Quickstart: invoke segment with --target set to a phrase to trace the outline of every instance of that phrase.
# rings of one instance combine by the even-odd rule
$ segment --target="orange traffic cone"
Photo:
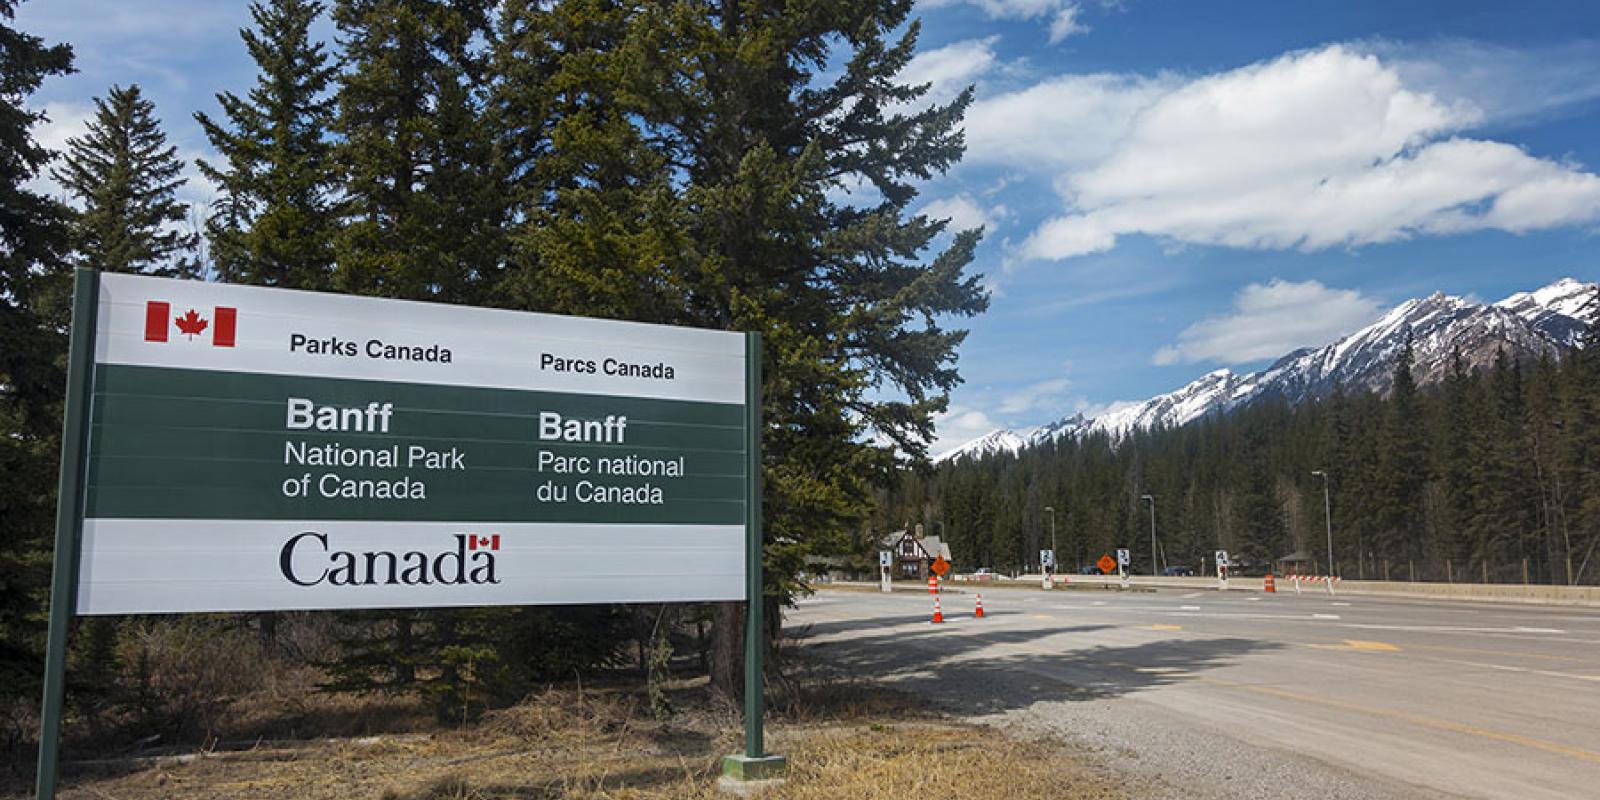
[[[935,595],[932,623],[942,623],[944,620],[942,613],[941,605],[939,596]]]
[[[981,594],[976,594],[976,605],[975,618],[982,618],[985,616],[983,608]]]
[[[1265,576],[1264,583],[1264,591],[1267,593],[1275,593],[1275,588],[1274,577],[1270,572]]]

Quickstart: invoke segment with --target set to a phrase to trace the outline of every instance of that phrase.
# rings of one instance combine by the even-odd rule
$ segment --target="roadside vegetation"
[[[1149,571],[1152,496],[1162,564],[1199,568],[1214,550],[1225,549],[1244,575],[1263,575],[1280,558],[1298,552],[1302,570],[1325,574],[1330,526],[1338,573],[1346,579],[1575,584],[1600,584],[1600,338],[1592,329],[1581,346],[1562,358],[1520,363],[1503,353],[1487,369],[1470,369],[1458,357],[1440,383],[1420,389],[1414,380],[1408,343],[1385,394],[1335,392],[1326,399],[1296,405],[1267,401],[1173,429],[1135,431],[1119,442],[1102,435],[1057,440],[1021,452],[943,463],[930,473],[910,472],[884,499],[875,530],[894,530],[910,519],[950,544],[960,568],[1032,569],[1055,524],[1062,571],[1075,572],[1120,547],[1133,549],[1135,571]]]
[[[356,797],[396,800],[488,800],[492,798],[620,798],[674,800],[718,797],[719,759],[742,745],[739,709],[715,691],[686,659],[646,690],[628,667],[538,686],[517,702],[470,719],[442,720],[418,694],[321,692],[322,671],[282,659],[255,664],[247,641],[237,640],[244,652],[216,663],[235,689],[196,718],[200,738],[131,738],[110,728],[76,731],[65,765],[62,798],[297,800],[345,800]],[[1127,797],[1089,755],[1051,741],[1016,741],[991,728],[955,721],[886,686],[837,674],[806,658],[803,649],[785,646],[779,652],[785,675],[771,684],[770,749],[790,757],[793,768],[787,784],[760,795],[778,800],[873,798],[919,800],[931,793],[1010,800]],[[29,797],[22,775],[13,771],[0,782],[0,797]],[[284,632],[306,640],[318,634],[291,620]]]

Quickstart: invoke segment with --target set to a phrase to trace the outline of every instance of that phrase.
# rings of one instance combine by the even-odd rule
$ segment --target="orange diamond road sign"
[[[930,568],[936,575],[943,577],[950,569],[950,564],[940,556],[932,563]]]
[[[1103,574],[1109,574],[1116,569],[1117,563],[1109,554],[1105,554],[1095,563]]]

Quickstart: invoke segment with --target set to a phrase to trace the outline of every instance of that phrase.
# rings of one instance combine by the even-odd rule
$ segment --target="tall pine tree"
[[[66,261],[69,209],[27,187],[53,156],[34,139],[32,129],[45,115],[26,107],[27,99],[46,78],[72,72],[72,51],[67,45],[51,45],[12,26],[17,3],[0,0],[0,241],[0,388],[0,500],[0,603],[0,693],[36,697],[44,634],[40,619],[48,577],[62,398],[65,381],[66,328],[69,321],[70,272]]]
[[[538,38],[516,45],[531,58],[528,72],[502,91],[524,93],[553,111],[503,131],[522,142],[517,164],[544,153],[556,156],[537,170],[542,231],[519,231],[519,257],[509,283],[527,287],[528,301],[563,311],[610,314],[764,334],[766,496],[769,590],[781,601],[808,553],[844,547],[867,512],[872,481],[888,479],[899,452],[922,457],[935,415],[958,380],[953,356],[965,333],[943,322],[982,311],[987,302],[974,276],[965,275],[979,231],[947,232],[945,222],[910,214],[917,183],[949,169],[963,151],[960,123],[971,92],[946,105],[919,104],[927,87],[905,86],[896,78],[914,55],[918,30],[908,0],[826,0],[801,6],[731,1],[705,4],[579,4],[547,13],[518,3],[500,38],[520,24],[554,31],[568,62],[541,52]],[[735,688],[738,611],[723,609],[712,670],[719,687]],[[860,182],[870,185],[879,197],[863,206],[839,202],[831,190]],[[547,267],[561,275],[552,287]]]
[[[225,122],[198,112],[195,117],[221,158],[217,164],[198,161],[200,171],[218,185],[222,195],[206,223],[211,258],[220,278],[228,281],[299,288],[328,287],[333,265],[334,217],[332,207],[335,191],[331,144],[327,132],[332,120],[333,98],[329,90],[337,69],[319,43],[311,39],[309,29],[325,8],[318,0],[274,0],[250,4],[255,28],[239,32],[259,71],[256,84],[244,99],[228,91],[217,95]]]
[[[1414,360],[1412,336],[1408,328],[1402,348],[1396,359],[1391,388],[1378,447],[1378,483],[1382,491],[1379,507],[1378,547],[1397,562],[1402,559],[1413,561],[1423,556],[1424,529],[1423,500],[1428,474],[1428,462],[1422,412],[1419,406],[1418,392],[1412,371]]]
[[[146,273],[171,277],[196,275],[199,268],[192,255],[198,243],[197,235],[180,229],[187,221],[189,206],[175,197],[185,181],[180,175],[184,165],[160,128],[153,103],[145,99],[136,83],[125,88],[113,86],[106,98],[95,98],[96,112],[83,136],[69,139],[67,155],[52,175],[81,206],[73,222],[73,245],[81,264],[105,271]]]
[[[335,151],[342,185],[341,228],[336,238],[334,285],[347,291],[381,296],[485,304],[496,302],[496,277],[501,271],[506,189],[492,131],[482,118],[487,90],[481,41],[488,31],[489,0],[339,0],[334,10],[347,67],[339,79],[334,129],[341,140]]]

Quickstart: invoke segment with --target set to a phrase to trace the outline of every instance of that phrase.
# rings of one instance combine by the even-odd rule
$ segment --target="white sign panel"
[[[891,551],[880,551],[879,554],[880,567],[886,568],[893,566],[893,557]]]
[[[1130,564],[1130,551],[1127,549],[1117,549],[1117,560],[1119,565],[1126,566]]]
[[[1054,566],[1053,551],[1048,549],[1041,549],[1039,560],[1042,567],[1050,568]]]
[[[1229,565],[1229,555],[1227,551],[1223,550],[1215,551],[1215,560],[1217,565],[1225,567]]]

